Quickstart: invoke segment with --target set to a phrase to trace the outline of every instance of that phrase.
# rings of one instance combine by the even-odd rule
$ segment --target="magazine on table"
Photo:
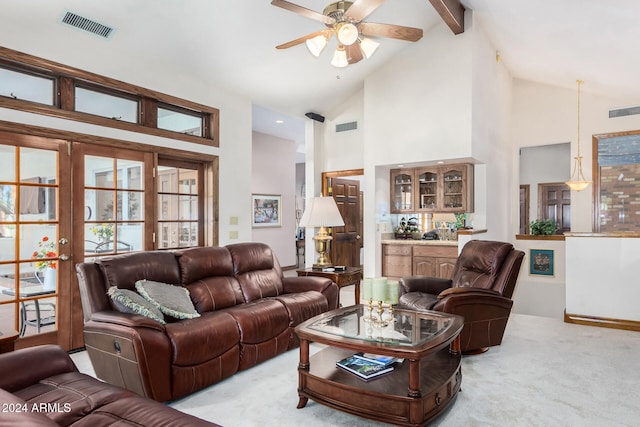
[[[365,380],[368,380],[389,372],[393,371],[394,367],[394,364],[386,365],[381,365],[380,363],[372,362],[362,358],[357,357],[354,355],[341,360],[335,363],[338,367],[352,373]]]
[[[397,362],[401,362],[404,360],[395,357],[379,355],[371,353],[366,353],[361,352],[353,354],[355,355],[353,356],[367,361],[385,366],[391,365]]]

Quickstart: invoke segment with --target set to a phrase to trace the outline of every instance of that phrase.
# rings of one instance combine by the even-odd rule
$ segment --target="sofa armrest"
[[[10,392],[20,390],[52,376],[70,372],[77,372],[77,369],[73,362],[66,352],[60,347],[56,345],[43,345],[40,346],[22,349],[0,355],[0,388],[4,389]]]
[[[438,294],[438,299],[444,298],[450,295],[473,295],[471,294],[490,296],[497,296],[501,297],[500,293],[493,290],[488,289],[465,287],[457,287],[453,288],[449,288],[444,290]]]
[[[457,291],[453,292],[447,291],[447,295],[440,298],[441,293],[437,302],[432,309],[438,311],[461,315],[465,317],[465,322],[476,321],[480,319],[500,317],[508,316],[513,305],[513,300],[505,297],[496,292],[484,289],[461,288],[456,289],[465,289],[465,291]]]
[[[333,282],[329,279],[321,277],[309,276],[305,276],[301,277],[283,277],[282,280],[284,293],[295,293],[313,290],[320,292],[325,291]]]
[[[330,279],[316,276],[300,276],[298,277],[283,277],[282,280],[284,293],[296,293],[310,291],[317,291],[322,293],[325,297],[327,299],[329,310],[333,310],[338,307],[339,295],[339,286]]]
[[[138,328],[138,327],[154,329],[163,332],[165,331],[165,327],[159,322],[144,316],[136,314],[124,313],[113,311],[101,311],[90,314],[90,320],[95,322],[106,323],[110,323],[128,327]]]
[[[452,284],[452,280],[426,276],[411,276],[400,279],[400,293],[402,294],[412,292],[422,292],[434,295],[437,295],[446,289],[451,288]]]

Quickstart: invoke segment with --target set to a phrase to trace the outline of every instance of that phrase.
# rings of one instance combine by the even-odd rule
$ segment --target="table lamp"
[[[344,222],[333,197],[321,197],[315,197],[309,201],[299,223],[300,227],[320,227],[318,234],[314,236],[316,253],[317,251],[319,256],[316,262],[313,266],[314,269],[320,269],[333,266],[328,253],[329,243],[333,238],[327,232],[326,227],[344,226]]]

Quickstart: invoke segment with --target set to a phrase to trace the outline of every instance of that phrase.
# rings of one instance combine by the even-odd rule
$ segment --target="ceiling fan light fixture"
[[[346,52],[344,48],[345,47],[340,46],[335,50],[331,63],[331,65],[337,68],[343,68],[347,66],[348,66],[348,61]]]
[[[310,39],[306,40],[306,45],[311,54],[317,57],[320,55],[327,45],[328,43],[327,37],[323,35],[319,35]]]
[[[367,59],[371,57],[380,44],[379,43],[368,38],[361,38],[360,41],[360,47],[363,54]]]
[[[337,30],[337,37],[340,43],[345,46],[349,46],[356,42],[358,38],[358,32],[357,27],[353,24],[349,22],[340,24]]]

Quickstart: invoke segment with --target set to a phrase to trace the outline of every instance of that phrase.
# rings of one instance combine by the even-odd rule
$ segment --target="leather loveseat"
[[[217,425],[180,412],[161,403],[139,396],[132,392],[100,381],[78,371],[72,360],[62,348],[51,344],[14,351],[0,355],[0,403],[1,407],[0,426],[44,427],[49,426],[97,427],[106,426],[160,426],[173,427],[196,426],[215,426]]]
[[[299,345],[294,329],[299,323],[324,312],[337,308],[339,287],[331,280],[318,277],[284,277],[277,259],[268,246],[261,243],[240,243],[219,247],[202,247],[171,251],[150,251],[119,255],[76,266],[85,321],[84,328],[85,345],[98,378],[158,401],[177,399],[220,381]],[[170,320],[165,325],[141,315],[120,312],[107,295],[107,290],[114,286],[120,289],[134,289],[135,281],[149,280],[186,287],[200,317],[181,320]]]

